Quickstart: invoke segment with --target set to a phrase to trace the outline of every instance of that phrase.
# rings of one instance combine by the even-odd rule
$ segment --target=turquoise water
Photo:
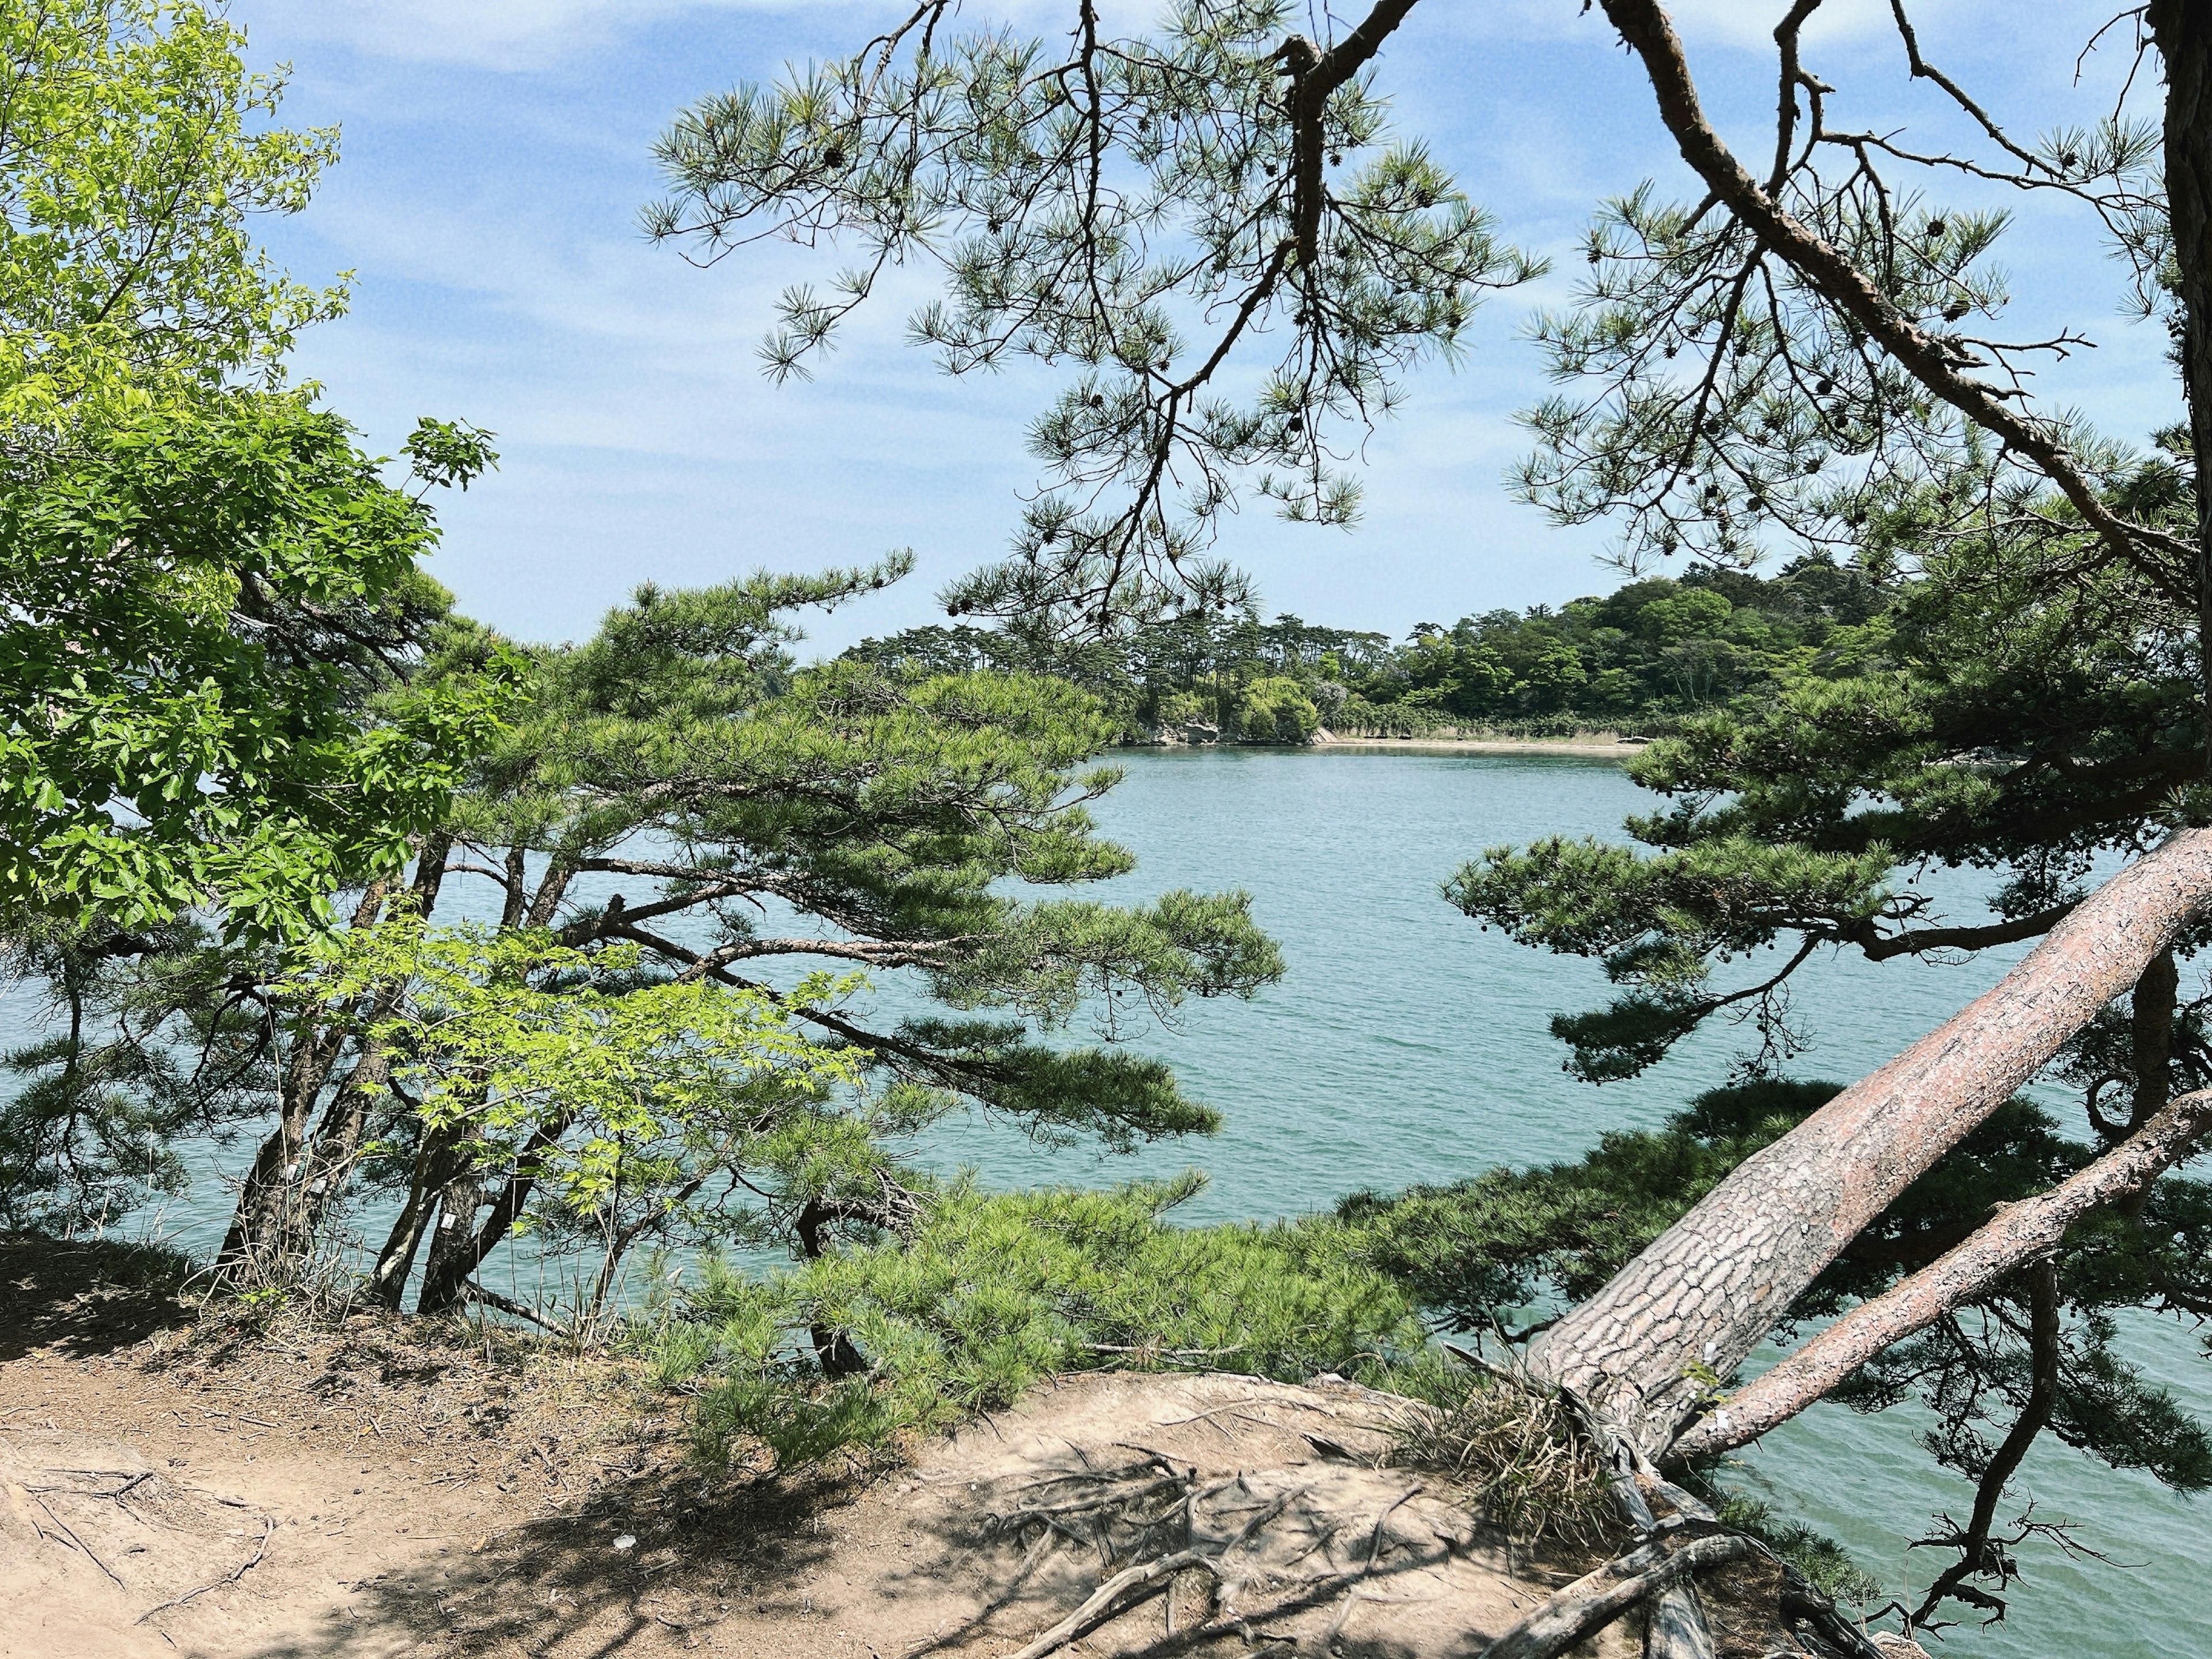
[[[1571,757],[1190,750],[1139,754],[1098,812],[1104,828],[1137,852],[1140,867],[1113,887],[1132,899],[1176,886],[1251,890],[1258,921],[1285,947],[1289,977],[1255,1001],[1193,1007],[1178,1033],[1146,1045],[1173,1059],[1192,1091],[1227,1115],[1218,1138],[1116,1158],[1039,1155],[974,1129],[947,1148],[995,1180],[1108,1179],[1200,1166],[1212,1183],[1183,1213],[1191,1220],[1286,1215],[1319,1207],[1358,1186],[1391,1187],[1577,1155],[1606,1127],[1650,1127],[1696,1091],[1721,1081],[1748,1031],[1711,1028],[1641,1079],[1596,1088],[1565,1077],[1547,1017],[1601,1001],[1607,985],[1594,963],[1532,951],[1478,929],[1438,897],[1440,880],[1482,848],[1556,832],[1620,838],[1622,817],[1651,802],[1615,766]],[[2212,1606],[2195,1575],[2212,1551],[2212,1503],[2179,1498],[2147,1477],[2096,1466],[2045,1439],[2024,1470],[2040,1517],[2080,1520],[2080,1541],[2126,1564],[2130,1571],[2032,1544],[2004,1625],[1952,1632],[1937,1652],[2014,1656],[2212,1654]],[[1964,1516],[1972,1496],[1914,1446],[1915,1418],[1903,1407],[1875,1419],[1818,1407],[1743,1457],[1738,1481],[1843,1542],[1894,1592],[1921,1589],[1948,1557],[1908,1547],[1943,1510]],[[1796,1075],[1850,1079],[1881,1063],[1996,981],[2018,951],[1952,965],[1838,958],[1809,964],[1799,980],[1796,1013],[1815,1042],[1793,1066]],[[2143,1318],[2130,1333],[2132,1355],[2197,1411],[2212,1414],[2212,1369],[2190,1331]],[[1981,915],[1960,884],[1954,920]]]
[[[939,1132],[927,1155],[940,1169],[970,1164],[993,1185],[1108,1181],[1200,1167],[1212,1182],[1181,1214],[1191,1222],[1300,1214],[1362,1186],[1389,1188],[1577,1155],[1606,1127],[1649,1127],[1722,1078],[1747,1031],[1711,1029],[1643,1079],[1597,1089],[1566,1078],[1545,1022],[1553,1012],[1593,1006],[1607,988],[1592,963],[1529,951],[1480,931],[1440,900],[1437,885],[1462,860],[1487,847],[1555,832],[1620,836],[1621,817],[1649,801],[1616,767],[1583,758],[1378,752],[1180,751],[1130,753],[1126,781],[1097,808],[1104,829],[1138,854],[1139,869],[1097,894],[1133,901],[1175,886],[1250,890],[1258,920],[1285,948],[1289,977],[1253,1001],[1196,1004],[1140,1045],[1172,1060],[1192,1092],[1226,1115],[1221,1135],[1119,1156],[1037,1150],[1005,1126],[969,1121]],[[2212,1654],[2212,1619],[2193,1573],[2212,1550],[2212,1511],[2137,1474],[2112,1473],[2046,1443],[2027,1466],[2039,1516],[2080,1520],[2082,1541],[2135,1569],[2069,1562],[2049,1546],[2029,1546],[2010,1620],[1989,1632],[1957,1631],[1944,1650],[1978,1656]],[[1972,1495],[1916,1449],[1908,1412],[1871,1419],[1821,1407],[1745,1457],[1739,1479],[1844,1543],[1899,1593],[1923,1585],[1944,1558],[1907,1548],[1941,1510],[1964,1514]],[[1880,1063],[1993,982],[2013,955],[1956,963],[1816,962],[1801,977],[1796,1013],[1816,1042],[1792,1067],[1798,1075],[1848,1079]],[[2191,1333],[2146,1319],[2130,1334],[2133,1352],[2193,1407],[2212,1414],[2212,1373]],[[167,1215],[168,1232],[188,1246],[212,1243],[227,1206],[217,1182]],[[1977,915],[1961,887],[1954,920]]]

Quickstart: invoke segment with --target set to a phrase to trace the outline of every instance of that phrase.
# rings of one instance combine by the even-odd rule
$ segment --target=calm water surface
[[[1139,854],[1139,870],[1112,886],[1133,899],[1177,886],[1250,890],[1258,920],[1285,948],[1289,976],[1255,1001],[1200,1005],[1157,1048],[1228,1121],[1218,1138],[1115,1158],[1054,1156],[1054,1177],[1097,1179],[1202,1167],[1212,1183],[1184,1212],[1190,1220],[1282,1216],[1319,1208],[1360,1186],[1392,1187],[1578,1155],[1606,1128],[1650,1127],[1724,1076],[1747,1030],[1711,1028],[1644,1078],[1598,1089],[1565,1076],[1548,1016],[1599,1004],[1608,988],[1594,963],[1533,951],[1480,930],[1438,897],[1437,885],[1460,862],[1486,848],[1553,833],[1621,838],[1622,817],[1652,803],[1613,765],[1569,757],[1189,750],[1139,754],[1098,812],[1104,828]],[[2069,1561],[2055,1547],[2031,1546],[2008,1620],[1990,1631],[1958,1630],[1937,1651],[1993,1656],[2212,1654],[2212,1591],[2201,1575],[2212,1555],[2212,1510],[2136,1473],[2113,1473],[2046,1441],[2023,1473],[2040,1516],[2080,1520],[2081,1540],[2135,1570]],[[1941,1474],[1912,1442],[1919,1420],[1903,1407],[1875,1418],[1818,1407],[1744,1457],[1739,1481],[1844,1543],[1893,1591],[1923,1588],[1947,1557],[1909,1548],[1939,1512],[1970,1510],[1972,1491]],[[1838,959],[1808,964],[1796,994],[1796,1014],[1816,1043],[1792,1065],[1796,1075],[1849,1080],[1881,1064],[1996,980],[2017,951],[1956,965]],[[2132,1333],[2131,1353],[2197,1412],[2212,1413],[2212,1371],[2192,1333],[2144,1319]],[[973,1131],[955,1149],[994,1181],[1036,1181],[1040,1156]],[[1982,915],[1960,885],[1954,920]]]
[[[1440,899],[1437,885],[1464,858],[1552,832],[1620,838],[1622,817],[1650,803],[1613,765],[1573,757],[1232,750],[1137,752],[1097,816],[1140,860],[1137,872],[1094,892],[1126,902],[1177,887],[1249,890],[1259,922],[1285,946],[1289,976],[1252,1002],[1199,1003],[1140,1044],[1175,1062],[1189,1091],[1225,1114],[1219,1136],[1119,1156],[1038,1150],[1000,1125],[956,1123],[933,1136],[927,1160],[944,1170],[970,1164],[992,1185],[1101,1182],[1202,1168],[1211,1184],[1180,1213],[1188,1222],[1286,1216],[1323,1208],[1353,1188],[1395,1187],[1578,1155],[1606,1128],[1650,1127],[1724,1075],[1747,1031],[1710,1029],[1642,1079],[1596,1089],[1565,1076],[1547,1017],[1601,1001],[1607,987],[1593,963],[1533,952],[1480,931]],[[1957,1632],[1944,1650],[1978,1656],[2212,1654],[2212,1607],[2197,1565],[2212,1558],[2212,1513],[2137,1474],[2114,1474],[2045,1443],[2025,1470],[2040,1516],[2079,1520],[2081,1541],[2133,1567],[2127,1571],[2031,1546],[2011,1619],[1990,1632]],[[1942,1510],[1964,1516],[1972,1492],[1940,1474],[1912,1443],[1917,1421],[1903,1408],[1875,1419],[1819,1407],[1745,1457],[1739,1480],[1847,1545],[1898,1593],[1923,1585],[1945,1557],[1908,1548]],[[1874,1067],[1987,988],[2014,955],[1961,964],[1816,963],[1800,976],[1796,1012],[1817,1039],[1795,1073],[1846,1081]],[[2144,1319],[2130,1333],[2132,1352],[2188,1405],[2212,1414],[2212,1371],[2190,1333]],[[166,1218],[179,1242],[204,1249],[220,1231],[224,1196],[213,1182]],[[1954,920],[1978,915],[1961,888]]]

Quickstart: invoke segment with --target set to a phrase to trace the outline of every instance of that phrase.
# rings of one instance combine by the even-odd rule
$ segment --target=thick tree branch
[[[2090,896],[1987,994],[1740,1166],[1615,1278],[1540,1338],[1530,1362],[1549,1378],[1576,1387],[1643,1437],[1647,1455],[1668,1447],[1696,1412],[1698,1368],[1726,1373],[1739,1366],[1807,1287],[1895,1198],[1999,1107],[2105,1006],[2130,988],[2149,961],[2212,902],[2212,830],[2184,830]]]
[[[2130,522],[2110,510],[2097,483],[2085,473],[2052,428],[2010,409],[1996,389],[1960,373],[1948,343],[1921,328],[1842,252],[1782,207],[1726,147],[1705,115],[1680,38],[1658,0],[1603,0],[1606,14],[1644,64],[1662,118],[1686,162],[1754,237],[1785,261],[1934,395],[1989,432],[2046,476],[2112,551],[2180,603],[2196,603],[2196,548],[2179,538]]]
[[[1826,1395],[1865,1363],[1990,1287],[2010,1272],[2057,1247],[2069,1226],[2098,1207],[2126,1200],[2189,1152],[2212,1120],[2212,1090],[2183,1096],[2170,1103],[2132,1139],[2045,1194],[2002,1207],[1996,1218],[1951,1253],[1880,1296],[1862,1304],[1680,1437],[1673,1449],[1684,1458],[1711,1455],[1747,1443]]]
[[[2041,937],[2059,923],[2075,907],[2069,902],[2001,923],[1904,930],[1893,936],[1884,937],[1875,934],[1872,921],[1866,924],[1864,933],[1851,935],[1850,942],[1857,945],[1869,960],[1879,962],[1895,957],[1945,949],[1976,951]]]
[[[1285,42],[1281,53],[1293,83],[1286,105],[1293,123],[1293,231],[1302,279],[1319,261],[1319,230],[1326,194],[1322,181],[1323,138],[1322,119],[1329,97],[1376,54],[1383,41],[1413,9],[1416,0],[1382,0],[1362,22],[1334,48],[1323,52],[1300,35]]]

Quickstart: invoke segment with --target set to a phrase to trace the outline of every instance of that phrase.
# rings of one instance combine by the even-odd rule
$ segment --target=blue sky
[[[1040,368],[980,382],[947,380],[901,339],[906,307],[927,291],[920,276],[864,314],[812,382],[772,386],[754,352],[777,290],[835,262],[772,246],[702,271],[638,234],[637,209],[659,191],[649,146],[679,107],[705,94],[848,51],[900,8],[791,0],[233,0],[256,64],[291,64],[288,122],[342,126],[343,158],[306,214],[263,228],[278,258],[306,280],[355,271],[353,313],[306,337],[297,368],[387,451],[422,413],[468,419],[498,433],[501,471],[441,507],[447,538],[434,568],[471,613],[527,639],[578,638],[637,583],[702,584],[762,565],[795,569],[912,546],[921,567],[906,584],[812,627],[823,649],[934,618],[937,585],[1002,549],[1032,473],[1022,429],[1054,381]],[[1271,611],[1401,635],[1416,623],[1607,589],[1601,531],[1562,532],[1508,498],[1502,475],[1523,447],[1511,414],[1544,390],[1536,354],[1519,336],[1534,307],[1563,301],[1581,267],[1574,243],[1594,204],[1648,177],[1688,193],[1639,73],[1579,0],[1430,1],[1393,39],[1381,69],[1406,131],[1424,135],[1518,244],[1559,257],[1555,276],[1492,302],[1464,366],[1419,372],[1402,410],[1367,447],[1365,518],[1350,532],[1287,526],[1252,505],[1229,527],[1222,550],[1257,575]],[[2120,283],[2084,214],[2029,201],[2005,246],[2019,338],[2070,324],[2100,341],[2044,377],[2049,397],[2130,439],[2177,416],[2160,335],[2118,315]],[[2108,11],[2066,3],[2011,8],[1942,0],[1914,9],[1925,52],[2024,131],[2097,119],[2109,106],[2129,52],[2116,35],[2075,83],[2075,57]],[[1838,117],[1941,144],[1966,137],[1908,77],[1881,0],[1832,0],[1813,39],[1812,66],[1844,90]],[[1771,144],[1772,24],[1780,3],[1703,0],[1675,8],[1710,108],[1748,156]],[[969,4],[967,16],[1064,29],[1067,4]],[[1150,8],[1107,5],[1108,25],[1133,27]]]

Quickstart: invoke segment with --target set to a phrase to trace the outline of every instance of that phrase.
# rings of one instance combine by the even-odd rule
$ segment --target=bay
[[[1565,1076],[1547,1018],[1602,1001],[1609,988],[1594,963],[1530,951],[1480,930],[1442,899],[1441,882],[1482,848],[1556,834],[1620,839],[1623,817],[1655,804],[1615,764],[1571,757],[1382,751],[1125,750],[1125,781],[1095,809],[1104,830],[1138,854],[1137,870],[1086,895],[1129,903],[1176,887],[1244,890],[1290,964],[1285,980],[1252,1000],[1193,1003],[1135,1045],[1172,1061],[1190,1092],[1224,1114],[1221,1133],[1113,1156],[1086,1149],[1041,1150],[1005,1125],[970,1118],[939,1127],[921,1156],[941,1172],[968,1166],[991,1187],[1102,1182],[1202,1169],[1209,1185],[1176,1214],[1187,1224],[1306,1214],[1361,1187],[1386,1189],[1580,1155],[1607,1128],[1652,1127],[1697,1092],[1722,1082],[1750,1032],[1717,1023],[1642,1078],[1596,1089]],[[1943,1651],[2000,1659],[2067,1653],[2124,1656],[2212,1651],[2212,1625],[2195,1564],[2212,1554],[2212,1512],[2136,1472],[2112,1472],[2045,1438],[2023,1473],[2040,1518],[2080,1522],[2079,1542],[2128,1565],[2124,1570],[2031,1542],[2009,1619],[1990,1631],[1954,1630]],[[1963,1516],[1972,1496],[1912,1443],[1923,1419],[1905,1407],[1870,1418],[1820,1406],[1746,1454],[1729,1477],[1832,1536],[1908,1601],[1947,1558],[1909,1547],[1945,1511]],[[1990,986],[2020,950],[1951,963],[1816,959],[1796,981],[1796,1019],[1814,1038],[1792,1073],[1846,1081],[1881,1063]],[[2130,1320],[2128,1352],[2191,1409],[2212,1416],[2212,1373],[2194,1334],[2167,1321]],[[158,1224],[175,1243],[204,1250],[214,1243],[228,1208],[219,1166],[247,1156],[234,1146]],[[1980,917],[1973,884],[1937,875],[1930,888],[1958,922]],[[921,1006],[918,988],[891,980],[877,992],[889,1014]],[[484,908],[462,887],[440,919]],[[19,992],[0,1017],[27,1012]]]
[[[1257,921],[1284,945],[1289,975],[1251,1003],[1220,1001],[1187,1009],[1180,1032],[1139,1044],[1174,1060],[1189,1091],[1226,1115],[1219,1136],[1116,1158],[1037,1154],[973,1125],[939,1148],[974,1164],[992,1184],[1110,1179],[1205,1169],[1211,1184],[1180,1213],[1187,1222],[1275,1217],[1321,1209],[1358,1187],[1393,1188],[1579,1155],[1607,1128],[1652,1127],[1698,1091],[1722,1083],[1749,1031],[1712,1025],[1641,1079],[1598,1088],[1565,1077],[1548,1017],[1598,1005],[1609,988],[1595,963],[1528,950],[1477,927],[1441,898],[1440,883],[1482,848],[1555,834],[1624,840],[1623,817],[1656,804],[1614,764],[1564,757],[1227,750],[1140,752],[1123,761],[1127,779],[1097,809],[1103,828],[1138,854],[1138,870],[1098,892],[1127,901],[1176,887],[1249,890]],[[2212,1510],[2136,1471],[2112,1471],[2044,1437],[2020,1478],[2040,1518],[2079,1522],[2078,1541],[2124,1565],[2111,1565],[2031,1541],[2003,1624],[1950,1631],[1938,1651],[2001,1659],[2212,1653],[2212,1612],[2197,1564],[2212,1557]],[[1729,1479],[1838,1540],[1909,1604],[1949,1557],[1910,1547],[1945,1511],[1964,1519],[1973,1496],[1913,1443],[1927,1417],[1907,1407],[1870,1417],[1822,1405],[1744,1454]],[[1796,981],[1795,1018],[1814,1039],[1792,1074],[1848,1081],[1881,1064],[1989,988],[2026,946],[1954,963],[1816,958]],[[2212,1369],[2192,1332],[2172,1321],[2127,1320],[2127,1352],[2194,1412],[2212,1417]],[[1938,874],[1927,884],[1957,922],[1982,919],[1975,883]],[[2033,1089],[2070,1123],[2064,1092]]]

